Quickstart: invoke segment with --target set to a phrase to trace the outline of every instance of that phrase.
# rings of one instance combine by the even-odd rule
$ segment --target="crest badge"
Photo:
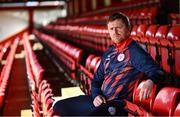
[[[117,60],[120,62],[124,60],[125,59],[125,55],[121,53],[121,54],[118,55]]]

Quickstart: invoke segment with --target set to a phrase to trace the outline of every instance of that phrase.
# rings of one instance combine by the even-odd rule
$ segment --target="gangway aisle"
[[[6,99],[3,111],[3,116],[21,116],[21,111],[26,110],[30,110],[31,108],[31,101],[29,89],[28,84],[26,73],[26,70],[25,61],[24,57],[15,57],[15,59],[13,65],[11,74],[8,86],[8,89],[6,93]]]

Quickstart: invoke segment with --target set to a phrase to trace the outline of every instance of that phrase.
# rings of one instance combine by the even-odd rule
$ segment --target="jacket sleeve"
[[[165,76],[165,73],[164,72],[160,67],[153,59],[150,55],[151,54],[149,54],[137,44],[135,44],[134,47],[130,48],[130,51],[131,61],[134,67],[138,70],[145,73],[145,75],[155,83],[159,83],[159,82],[164,80]]]
[[[102,84],[104,79],[104,64],[103,66],[104,61],[102,57],[101,60],[101,61],[99,66],[95,74],[94,75],[92,82],[92,86],[91,84],[92,88],[91,87],[92,90],[91,91],[93,99],[98,95],[103,95],[101,89]]]

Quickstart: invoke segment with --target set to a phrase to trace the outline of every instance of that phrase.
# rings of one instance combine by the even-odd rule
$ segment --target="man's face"
[[[118,43],[125,39],[129,36],[130,33],[128,27],[126,27],[126,26],[121,19],[117,19],[113,21],[112,21],[107,24],[108,29],[111,39],[114,43]]]

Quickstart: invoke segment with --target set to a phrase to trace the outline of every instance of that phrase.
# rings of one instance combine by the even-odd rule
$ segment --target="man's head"
[[[127,38],[127,36],[128,38],[130,34],[130,30],[131,28],[130,23],[128,17],[121,13],[115,13],[110,16],[109,17],[107,21],[107,25],[109,33],[111,38],[114,43],[118,43]]]

